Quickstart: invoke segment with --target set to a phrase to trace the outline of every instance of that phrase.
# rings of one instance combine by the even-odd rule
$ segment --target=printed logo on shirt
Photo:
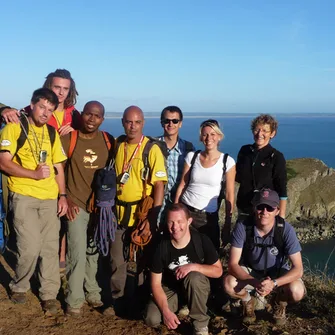
[[[270,254],[274,256],[278,255],[279,252],[277,248],[275,246],[270,249]]]
[[[169,269],[173,271],[177,269],[180,266],[185,265],[190,263],[190,261],[187,255],[182,255],[184,256],[179,256],[178,260],[175,260],[171,262],[168,266]]]
[[[161,178],[166,176],[166,173],[163,171],[157,171],[155,174],[156,177]]]
[[[2,140],[1,142],[1,146],[10,146],[11,144],[12,143],[8,140]]]

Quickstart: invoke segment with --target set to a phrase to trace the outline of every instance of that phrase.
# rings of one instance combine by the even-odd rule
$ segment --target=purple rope
[[[108,201],[98,201],[97,199],[96,205],[99,209],[99,220],[94,236],[94,240],[99,250],[103,256],[107,256],[109,249],[110,241],[115,241],[115,234],[117,227],[117,221],[115,215],[112,210],[114,204],[114,200]]]

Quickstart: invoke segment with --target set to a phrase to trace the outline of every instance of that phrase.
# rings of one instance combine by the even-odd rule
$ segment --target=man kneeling
[[[194,334],[200,335],[204,335],[208,334],[208,326],[209,318],[206,305],[210,290],[210,285],[209,278],[219,278],[222,274],[222,266],[214,246],[209,238],[199,233],[190,227],[192,219],[187,208],[182,204],[173,204],[169,209],[167,215],[167,226],[170,236],[161,241],[155,253],[151,268],[151,280],[152,298],[147,307],[145,318],[146,324],[153,327],[158,327],[163,318],[164,324],[170,329],[176,329],[180,323],[179,319],[175,313],[178,309],[178,298],[186,298],[187,304],[190,312],[189,315],[193,322]]]
[[[303,298],[306,291],[301,278],[303,274],[303,268],[301,254],[301,248],[295,232],[292,226],[279,216],[279,196],[274,190],[264,189],[256,194],[253,201],[255,216],[237,223],[232,234],[232,242],[228,267],[229,274],[224,279],[224,286],[227,293],[233,298],[242,300],[244,323],[252,323],[257,319],[254,311],[255,305],[255,297],[251,297],[250,292],[254,291],[260,296],[265,297],[274,291],[274,320],[277,325],[284,325],[286,321],[285,311],[288,302],[298,302]]]

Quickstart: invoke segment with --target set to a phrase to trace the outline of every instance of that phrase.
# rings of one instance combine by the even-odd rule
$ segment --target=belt
[[[215,212],[208,212],[205,210],[200,210],[184,203],[183,203],[190,211],[194,213],[207,214],[211,215],[217,213]]]

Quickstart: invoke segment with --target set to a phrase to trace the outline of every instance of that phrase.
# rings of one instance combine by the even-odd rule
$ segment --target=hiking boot
[[[102,301],[101,300],[96,298],[91,299],[87,298],[89,299],[86,299],[86,301],[90,307],[95,308],[93,309],[101,307],[104,305]]]
[[[27,300],[25,292],[11,292],[10,299],[13,303],[18,304],[25,304]]]
[[[235,317],[239,317],[241,313],[241,300],[239,299],[235,299],[230,301],[230,313]]]
[[[255,303],[255,299],[253,296],[248,302],[242,301],[243,311],[243,323],[247,324],[251,324],[255,322],[256,320],[256,316],[254,310]]]
[[[286,318],[286,310],[287,302],[285,301],[278,301],[280,302],[275,302],[274,308],[274,312],[273,317],[275,325],[280,326],[286,325],[285,324],[287,319]]]
[[[67,306],[66,311],[66,315],[74,317],[81,317],[82,313],[82,312],[81,308],[74,308],[68,305]]]
[[[206,327],[196,328],[194,328],[193,333],[193,335],[207,335],[209,334],[207,325]]]
[[[178,313],[178,316],[181,317],[186,317],[188,316],[190,312],[189,309],[187,305],[185,305],[181,307]]]
[[[46,316],[54,316],[58,315],[60,311],[60,307],[58,301],[55,299],[51,299],[49,300],[45,300],[41,302],[42,308]]]

